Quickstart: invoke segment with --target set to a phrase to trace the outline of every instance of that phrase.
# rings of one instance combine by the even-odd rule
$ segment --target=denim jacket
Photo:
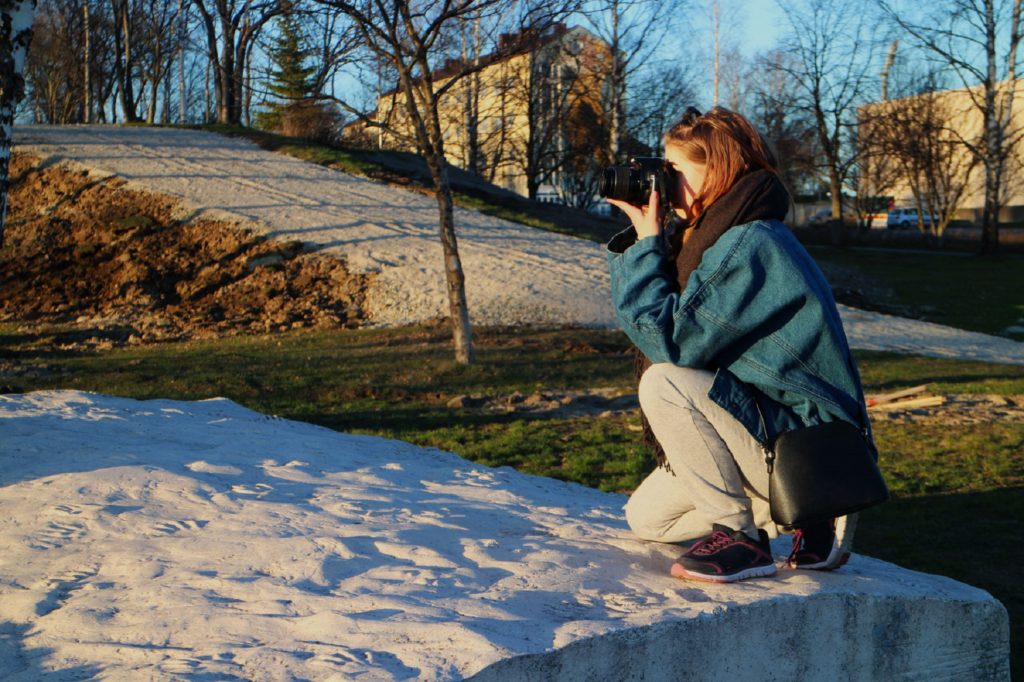
[[[784,224],[776,220],[761,220],[728,228],[708,250],[680,293],[668,257],[668,250],[661,237],[646,237],[638,241],[632,227],[608,242],[612,297],[620,324],[633,343],[654,363],[665,362],[717,372],[708,397],[732,414],[756,439],[767,446],[783,431],[843,419],[870,433],[859,375],[828,283],[812,258]]]

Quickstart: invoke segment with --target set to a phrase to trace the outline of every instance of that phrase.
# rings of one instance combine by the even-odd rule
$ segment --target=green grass
[[[463,366],[453,360],[447,329],[433,327],[390,330],[319,331],[260,337],[240,337],[92,353],[54,352],[74,334],[57,329],[30,337],[0,325],[0,350],[28,367],[45,367],[37,379],[18,379],[16,389],[71,388],[143,399],[162,398],[193,400],[223,395],[254,409],[350,432],[382,435],[445,448],[489,464],[504,464],[618,491],[636,486],[642,475],[642,451],[624,423],[609,424],[599,419],[579,419],[568,425],[559,420],[520,422],[510,414],[448,409],[449,399],[464,394],[497,398],[517,393],[597,387],[629,387],[632,373],[625,337],[617,332],[597,330],[476,330],[478,364]],[[538,447],[522,449],[523,443],[536,443]],[[633,464],[618,465],[621,458]]]
[[[571,447],[600,452],[611,444],[615,453],[632,453],[635,423],[615,420],[532,420],[527,428],[516,415],[450,409],[445,405],[452,397],[465,394],[498,397],[537,391],[633,386],[632,359],[625,336],[616,331],[575,329],[524,330],[476,329],[477,363],[468,367],[453,361],[447,328],[432,326],[384,330],[297,331],[275,336],[248,336],[92,352],[60,350],[76,333],[56,328],[33,334],[18,332],[13,325],[0,325],[0,357],[27,367],[26,375],[12,380],[18,390],[72,388],[143,399],[162,398],[193,400],[223,395],[259,411],[320,423],[341,430],[381,434],[448,448],[487,463],[514,464],[596,487],[619,489],[631,488],[638,479],[605,481],[605,471],[620,477],[623,468],[574,465],[563,471],[552,462],[571,461],[562,444],[578,437]],[[876,430],[887,451],[900,452],[905,459],[892,463],[893,475],[914,482],[894,489],[906,494],[985,489],[987,479],[997,486],[1022,485],[1012,424],[987,424],[956,428],[893,426],[881,421]],[[867,392],[889,391],[926,382],[937,393],[1024,395],[1024,367],[976,362],[901,356],[889,353],[857,352],[859,364]],[[970,455],[998,443],[1001,460]],[[531,462],[531,453],[545,453],[546,464]],[[926,464],[914,465],[908,455],[926,457]],[[943,478],[955,473],[964,480]]]
[[[894,250],[886,251],[878,249],[837,249],[829,247],[814,247],[810,250],[816,260],[853,268],[866,279],[891,287],[896,298],[888,303],[908,307],[917,317],[959,328],[997,334],[1024,318],[1024,256],[1009,254],[994,256],[910,252]]]
[[[967,360],[951,360],[902,355],[888,352],[856,351],[858,364],[866,392],[873,393],[883,393],[928,383],[931,392],[938,393],[991,394],[1007,396],[1024,395],[1024,366],[998,364]]]
[[[493,204],[489,201],[460,192],[456,192],[453,196],[456,205],[466,208],[476,210],[484,214],[547,231],[581,237],[593,240],[599,240],[598,236],[588,231],[581,234],[573,225],[563,226],[549,218],[545,218],[528,211],[507,206]]]
[[[526,473],[579,482],[588,482],[608,491],[626,491],[634,488],[647,472],[650,465],[649,456],[627,424],[639,422],[635,417],[616,416],[603,418],[533,419],[509,418],[477,425],[467,424],[438,428],[407,436],[406,440],[424,445],[429,445],[456,452],[476,462],[490,466],[510,466]]]
[[[302,141],[269,132],[242,126],[216,123],[198,126],[202,129],[231,137],[245,137],[262,147],[276,151],[320,165],[329,165],[353,174],[369,176],[380,170],[378,165],[361,160],[358,156],[345,150]]]
[[[558,418],[526,418],[519,415],[447,408],[449,398],[464,394],[498,397],[534,391],[633,386],[632,363],[624,335],[614,331],[476,329],[478,364],[468,367],[454,363],[446,328],[430,326],[390,330],[299,331],[275,336],[243,337],[91,352],[59,350],[74,333],[57,328],[36,334],[20,333],[11,325],[0,325],[0,359],[25,367],[22,377],[7,380],[17,390],[72,388],[142,399],[163,398],[193,400],[222,395],[257,410],[350,432],[387,436],[449,450],[486,465],[504,466],[613,491],[629,491],[642,480],[652,462],[639,443],[636,416]],[[1024,553],[1016,538],[1024,512],[1024,424],[990,423],[950,427],[945,424],[897,424],[878,420],[875,430],[893,500],[865,514],[858,532],[858,551],[914,569],[946,575],[990,591],[1009,608],[1015,657],[1024,652],[1024,589],[1017,580]],[[1024,395],[1024,367],[857,352],[867,392],[886,391],[928,382],[935,392]]]
[[[1013,678],[1024,679],[1024,589],[1019,582],[1020,566],[1024,565],[1024,546],[1018,540],[1024,512],[1024,424],[995,422],[950,426],[944,423],[904,424],[875,420],[874,431],[892,500],[863,514],[857,533],[857,551],[921,571],[948,576],[989,591],[1004,604],[1010,614]],[[975,362],[900,356],[888,353],[857,352],[864,385],[869,392],[883,392],[925,383],[936,393],[991,394],[1024,397],[1024,367]]]
[[[1004,423],[963,424],[952,428],[945,424],[895,424],[876,420],[873,428],[888,486],[894,496],[905,497],[968,492],[987,492],[1002,488],[1024,487],[1024,423]]]

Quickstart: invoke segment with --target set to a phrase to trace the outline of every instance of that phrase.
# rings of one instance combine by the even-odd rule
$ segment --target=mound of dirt
[[[20,323],[24,327],[60,324],[80,329],[83,344],[105,346],[312,327],[356,326],[364,319],[362,309],[369,276],[350,273],[342,260],[305,251],[301,242],[278,242],[259,237],[237,225],[202,218],[182,219],[183,209],[177,199],[128,188],[122,178],[99,178],[84,171],[57,165],[43,166],[37,157],[17,153],[12,157],[8,220],[0,256],[0,321]]]

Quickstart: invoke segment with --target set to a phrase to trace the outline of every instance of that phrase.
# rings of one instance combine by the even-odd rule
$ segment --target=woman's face
[[[693,211],[693,202],[695,197],[700,191],[703,185],[706,173],[706,165],[696,163],[688,159],[684,154],[681,147],[674,145],[667,145],[665,152],[666,163],[675,170],[678,183],[672,203],[674,209],[679,216],[689,222],[693,220],[696,216]]]

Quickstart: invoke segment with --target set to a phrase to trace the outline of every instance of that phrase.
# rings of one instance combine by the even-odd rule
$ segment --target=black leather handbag
[[[867,431],[844,421],[837,421],[783,432],[769,445],[764,447],[769,476],[769,499],[771,516],[774,522],[788,528],[801,527],[814,522],[826,521],[877,505],[888,499],[888,490],[877,464]],[[763,424],[765,419],[757,407]]]

